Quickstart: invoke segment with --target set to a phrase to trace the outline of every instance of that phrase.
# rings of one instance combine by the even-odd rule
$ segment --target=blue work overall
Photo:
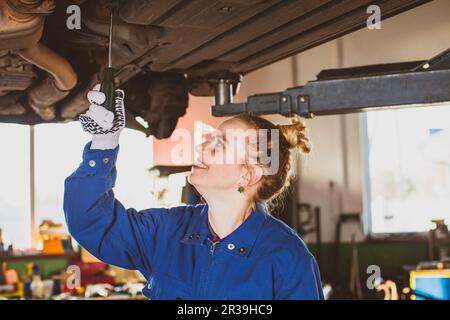
[[[114,196],[113,189],[117,175],[115,165],[119,147],[113,150],[90,150],[90,142],[84,149],[82,162],[76,171],[65,180],[64,208],[66,220],[70,233],[85,249],[104,262],[124,268],[140,271],[147,280],[143,294],[151,299],[323,299],[319,270],[316,261],[303,242],[290,227],[269,214],[263,205],[259,205],[237,229],[218,242],[212,242],[208,224],[208,205],[148,209],[139,212],[134,209],[126,209]]]

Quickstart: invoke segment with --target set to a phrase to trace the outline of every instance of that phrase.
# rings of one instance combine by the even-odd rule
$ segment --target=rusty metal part
[[[24,61],[18,57],[9,53],[8,51],[0,51],[0,115],[22,115],[26,110],[22,103],[25,92],[22,92],[25,90],[31,85],[36,76],[32,69],[32,65]]]
[[[14,12],[14,17],[26,17],[30,15],[47,15],[52,13],[55,8],[54,0],[4,0]]]
[[[81,113],[89,107],[89,102],[86,98],[88,92],[92,89],[95,84],[100,83],[100,73],[96,72],[91,78],[88,84],[81,89],[76,91],[78,92],[67,101],[64,101],[61,107],[61,117],[64,119],[72,119]]]
[[[12,91],[21,91],[25,90],[32,84],[33,80],[37,77],[32,69],[32,65],[16,56],[11,54],[7,51],[0,51],[0,96],[3,96],[7,94]]]
[[[0,83],[8,80],[8,87],[3,94],[13,90],[24,90],[29,87],[27,103],[42,119],[47,121],[56,118],[54,104],[67,96],[77,83],[77,75],[67,60],[39,42],[42,35],[45,15],[52,13],[55,7],[54,0],[5,0],[0,2],[0,49],[10,49],[28,63],[24,63],[20,59],[11,55],[0,60],[6,66],[0,65]],[[25,111],[16,93],[11,92],[2,99],[0,107],[3,114],[19,114]],[[50,74],[50,76],[34,86],[30,87],[35,75],[32,71],[30,64],[34,65]],[[11,70],[11,64],[16,68]]]
[[[47,121],[51,120],[55,118],[55,110],[54,103],[58,102],[68,95],[70,90],[74,88],[77,82],[77,75],[68,61],[51,50],[39,42],[34,46],[17,52],[20,56],[29,62],[46,71],[53,77],[47,78],[38,85],[28,90],[28,102],[31,108],[43,119]]]
[[[163,32],[163,28],[155,26],[148,26],[128,24],[116,15],[114,17],[114,39],[112,47],[112,58],[115,68],[119,68],[142,56],[147,52],[149,48],[156,46]],[[78,43],[92,43],[92,37],[88,34],[94,34],[98,36],[102,36],[106,40],[109,34],[109,18],[110,8],[109,1],[92,1],[82,8],[84,13],[83,20],[83,33],[78,32],[75,37],[74,41]],[[99,65],[106,65],[105,55],[107,44],[104,40],[96,44],[104,47],[105,51],[99,50],[96,51],[96,59]]]
[[[158,40],[164,31],[161,27],[136,25],[131,25],[124,22],[118,17],[114,17],[114,40],[112,48],[112,58],[117,69],[115,76],[115,82],[116,86],[120,86],[133,77],[142,72],[144,67],[151,63],[151,56],[153,51],[158,45]],[[79,47],[80,44],[97,45],[97,48],[104,47],[106,51],[100,50],[93,50],[93,55],[95,60],[98,65],[106,65],[106,52],[110,6],[108,1],[94,1],[86,4],[82,11],[87,13],[83,16],[83,30],[74,33],[70,41]],[[59,105],[61,111],[60,114],[63,119],[72,119],[84,111],[90,106],[86,98],[86,94],[100,79],[99,74],[93,74],[86,85],[74,95]]]
[[[42,1],[32,1],[4,0],[0,2],[0,50],[8,49],[11,50],[26,48],[37,43],[42,35],[44,23],[45,15],[38,15],[25,11],[24,8],[31,9],[43,3]],[[21,9],[23,11],[18,11],[17,9]]]
[[[61,117],[64,119],[72,119],[84,111],[89,107],[89,103],[86,98],[86,95],[93,86],[101,81],[100,73],[96,73],[91,78],[89,83],[83,89],[78,91],[77,94],[66,101],[65,100],[61,106]],[[151,62],[151,54],[155,47],[150,47],[147,52],[130,63],[121,67],[115,74],[115,83],[116,87],[122,86],[124,84],[135,76],[143,72],[145,68],[143,68]]]
[[[55,118],[55,110],[54,103],[58,102],[68,95],[70,91],[64,91],[59,89],[56,84],[53,78],[48,77],[38,85],[28,90],[28,103],[31,108],[44,120],[48,121]]]
[[[113,61],[117,69],[115,76],[115,83],[117,87],[122,85],[135,76],[141,73],[151,62],[151,57],[153,52],[158,45],[158,40],[162,35],[163,29],[159,27],[148,26],[129,25],[118,19],[114,23]],[[84,26],[88,29],[82,32],[78,32],[75,38],[70,40],[72,43],[81,44],[97,44],[106,48],[107,44],[109,8],[105,3],[96,4],[94,2],[85,7],[86,15],[83,19]],[[96,83],[100,82],[100,76],[96,72],[91,78],[88,84],[80,90],[72,97],[61,104],[61,117],[64,119],[72,119],[84,111],[90,106],[86,98],[86,94]],[[97,52],[97,62],[106,66],[105,52]],[[99,41],[96,35],[100,35],[100,38],[104,41]]]
[[[26,110],[23,106],[20,101],[23,95],[23,93],[19,92],[15,91],[17,92],[12,92],[7,95],[3,96],[0,97],[0,115],[18,115],[23,114]]]
[[[68,61],[53,51],[42,44],[39,43],[34,46],[17,52],[21,57],[40,68],[48,72],[54,77],[57,88],[63,91],[67,91],[74,88],[77,82],[77,75]]]

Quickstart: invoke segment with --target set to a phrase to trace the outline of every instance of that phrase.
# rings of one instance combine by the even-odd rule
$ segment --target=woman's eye
[[[214,146],[217,148],[223,148],[224,144],[224,142],[220,137],[216,137],[214,141]]]
[[[212,140],[212,136],[209,134],[203,134],[202,137],[202,142],[204,143],[213,141]]]

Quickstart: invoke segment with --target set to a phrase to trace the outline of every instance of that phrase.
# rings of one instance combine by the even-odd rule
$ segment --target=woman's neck
[[[221,196],[220,198],[206,199],[208,204],[208,219],[211,226],[214,231],[220,238],[224,238],[230,234],[240,226],[248,217],[252,212],[252,208],[251,203],[245,199],[231,199],[225,196]]]

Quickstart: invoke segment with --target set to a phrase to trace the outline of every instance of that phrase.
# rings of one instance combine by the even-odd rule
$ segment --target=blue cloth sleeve
[[[116,199],[112,190],[114,186],[117,174],[115,164],[119,147],[112,150],[90,150],[90,142],[84,149],[82,162],[76,171],[65,180],[64,207],[66,222],[70,233],[77,241],[83,247],[100,260],[123,268],[138,270],[146,277],[151,271],[151,258],[157,236],[158,224],[170,210],[166,209],[151,209],[138,212],[134,209],[127,209]]]
[[[323,300],[324,298],[318,265],[315,259],[306,248],[288,249],[275,266],[276,267],[275,274],[275,300]]]

